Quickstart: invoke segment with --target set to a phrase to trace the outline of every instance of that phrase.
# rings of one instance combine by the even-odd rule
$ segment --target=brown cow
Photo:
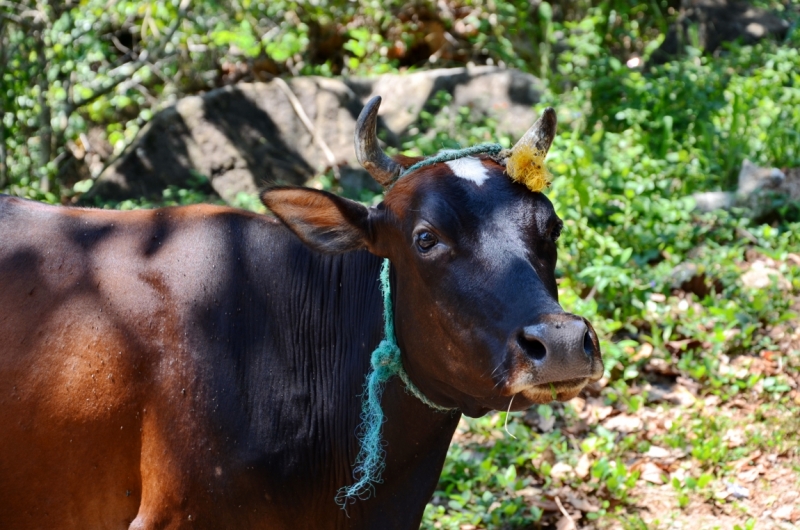
[[[427,166],[401,178],[374,209],[317,190],[277,187],[262,196],[278,219],[214,205],[127,212],[55,207],[3,196],[0,203],[0,529],[353,528],[416,528],[435,487],[460,413],[476,417],[495,409],[521,410],[536,402],[570,398],[603,372],[596,335],[584,319],[564,313],[558,303],[555,278],[556,244],[561,225],[548,198],[508,179],[502,166],[486,155]],[[382,304],[377,281],[382,257],[391,259],[396,331],[406,374],[428,399],[457,412],[434,411],[407,392],[397,377],[390,380],[383,396],[386,469],[372,496],[341,509],[333,500],[339,487],[353,483],[362,386],[370,369],[368,356],[382,338]],[[365,107],[355,141],[363,165],[385,185],[413,161],[389,159],[377,147],[374,130],[379,100]],[[551,110],[533,129],[552,141],[556,121]]]

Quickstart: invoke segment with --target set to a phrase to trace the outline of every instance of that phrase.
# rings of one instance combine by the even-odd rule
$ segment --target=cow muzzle
[[[512,385],[515,391],[520,392],[537,402],[546,401],[552,399],[565,400],[576,396],[588,382],[599,380],[603,374],[603,365],[596,333],[589,323],[583,318],[565,313],[558,313],[541,316],[536,323],[524,327],[516,336],[517,366],[517,375]]]

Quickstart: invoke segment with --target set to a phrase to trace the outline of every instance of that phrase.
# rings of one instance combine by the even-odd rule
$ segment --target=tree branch
[[[4,0],[0,0],[0,7],[18,11],[18,14],[7,12],[0,12],[0,17],[7,19],[25,28],[41,28],[47,20],[47,15],[43,10],[31,8],[22,4],[14,3]],[[33,19],[30,21],[24,20],[27,18]]]
[[[47,97],[49,89],[49,81],[47,75],[47,62],[45,50],[45,40],[44,31],[40,28],[36,42],[36,49],[40,65],[40,69],[38,82],[39,86],[39,104],[41,109],[39,119],[40,160],[39,161],[41,174],[40,179],[40,188],[42,192],[49,192],[51,187],[49,171],[48,166],[51,160],[52,154],[52,140],[51,111]]]
[[[67,115],[78,109],[109,93],[122,83],[130,78],[143,67],[151,63],[150,58],[150,54],[143,52],[136,61],[131,62],[121,65],[110,72],[123,70],[125,72],[118,75],[104,86],[93,89],[91,95],[79,101],[72,101],[66,108]],[[181,4],[175,21],[160,44],[157,49],[152,55],[156,57],[162,55],[167,45],[169,44],[184,18],[186,13],[186,8],[190,2],[184,0]]]
[[[5,127],[3,119],[5,110],[5,90],[0,90],[0,189],[4,188],[7,183],[7,156],[5,138]],[[0,89],[4,88],[4,77],[6,64],[5,53],[5,46],[4,35],[6,27],[4,22],[0,19]]]
[[[22,11],[27,8],[26,6],[16,3],[11,2],[4,0],[0,0],[0,7],[3,7],[14,10]]]
[[[322,150],[337,178],[339,177],[339,172],[337,162],[335,156],[327,144],[319,133],[303,108],[299,100],[285,81],[279,77],[274,77],[272,80],[286,96],[290,104],[300,120],[309,132],[312,138]]]
[[[26,28],[30,26],[28,23],[20,17],[6,12],[0,12],[0,17],[7,20]]]

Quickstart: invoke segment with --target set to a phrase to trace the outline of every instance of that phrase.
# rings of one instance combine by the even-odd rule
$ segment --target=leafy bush
[[[685,453],[686,477],[669,480],[681,510],[695,498],[710,501],[712,490],[731,473],[731,463],[758,449],[797,456],[799,351],[785,348],[779,330],[792,328],[800,301],[800,224],[795,211],[788,207],[768,224],[756,224],[737,210],[698,215],[689,196],[696,191],[731,190],[744,157],[764,166],[800,167],[800,38],[797,0],[768,6],[782,10],[793,25],[784,43],[728,44],[714,57],[689,47],[687,55],[657,66],[646,61],[662,41],[675,12],[669,2],[499,2],[478,0],[399,2],[202,2],[181,6],[176,3],[86,0],[76,7],[21,3],[44,14],[35,21],[9,3],[0,3],[0,111],[0,190],[51,202],[68,202],[74,194],[86,191],[99,170],[126,147],[155,112],[181,95],[245,79],[267,79],[272,75],[376,73],[435,65],[506,64],[542,76],[549,89],[539,107],[555,106],[561,124],[547,163],[556,176],[549,194],[565,223],[558,269],[560,298],[564,308],[591,319],[601,338],[607,374],[593,399],[628,415],[650,407],[648,390],[655,361],[670,377],[692,383],[697,398],[725,403],[742,395],[759,406],[747,420],[758,427],[743,446],[732,449],[720,432],[736,427],[732,419],[712,417],[701,405],[687,406],[658,433],[624,434],[594,424],[573,435],[579,420],[571,405],[542,406],[526,415],[501,413],[462,423],[422,526],[429,528],[514,528],[549,524],[554,492],[565,486],[590,497],[596,505],[586,521],[618,516],[625,528],[643,528],[642,518],[626,512],[641,477],[629,459],[656,444]],[[455,108],[448,94],[438,94],[402,142],[401,151],[414,156],[491,140],[510,147],[512,138],[498,136],[492,120],[473,121],[468,110]],[[169,188],[157,204],[137,200],[98,206],[128,208],[190,203],[209,199],[197,191]],[[80,158],[90,156],[87,135],[96,130],[112,152],[90,165],[90,174],[70,175]],[[754,288],[742,282],[742,273],[756,261],[772,263],[777,272],[770,286]],[[752,368],[756,361],[778,355],[782,370],[770,375]],[[318,176],[314,185],[343,192],[333,173]],[[553,474],[555,463],[584,468],[582,475]],[[372,204],[382,198],[370,190],[355,190],[351,196]],[[241,207],[261,209],[255,197],[238,197]],[[641,56],[644,67],[629,68],[626,59]]]

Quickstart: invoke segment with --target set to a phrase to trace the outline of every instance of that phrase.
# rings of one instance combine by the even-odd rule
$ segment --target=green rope
[[[427,158],[407,168],[397,179],[401,178],[423,167],[439,163],[455,160],[461,158],[478,154],[484,154],[495,155],[504,149],[500,144],[494,143],[483,143],[471,147],[455,150],[446,150],[432,157]]]
[[[384,458],[385,452],[381,438],[381,429],[385,419],[381,404],[381,398],[386,383],[393,375],[398,375],[405,385],[407,391],[434,410],[445,412],[453,410],[438,405],[426,397],[409,378],[402,365],[401,352],[396,340],[389,279],[390,263],[389,259],[384,259],[380,275],[380,279],[384,308],[384,329],[385,337],[371,355],[371,372],[368,376],[362,399],[361,424],[357,434],[360,444],[360,449],[354,466],[353,475],[357,480],[355,484],[343,487],[338,491],[335,500],[343,508],[359,499],[366,500],[374,491],[374,484],[382,482],[381,476],[385,466]]]
[[[335,498],[336,503],[343,508],[357,500],[366,500],[374,491],[374,484],[382,483],[381,475],[385,467],[385,452],[381,438],[381,429],[385,419],[381,404],[381,398],[386,383],[394,374],[400,377],[407,391],[429,407],[437,411],[446,412],[455,410],[437,405],[425,396],[409,378],[402,365],[401,352],[396,340],[389,274],[390,270],[390,260],[384,259],[380,274],[380,280],[384,309],[384,338],[371,355],[371,371],[368,376],[362,396],[361,424],[358,429],[357,436],[360,443],[360,449],[354,465],[353,476],[357,480],[353,485],[340,488]],[[498,154],[503,148],[498,144],[480,144],[469,148],[447,151],[421,161],[406,169],[398,179],[423,167],[481,153]]]

